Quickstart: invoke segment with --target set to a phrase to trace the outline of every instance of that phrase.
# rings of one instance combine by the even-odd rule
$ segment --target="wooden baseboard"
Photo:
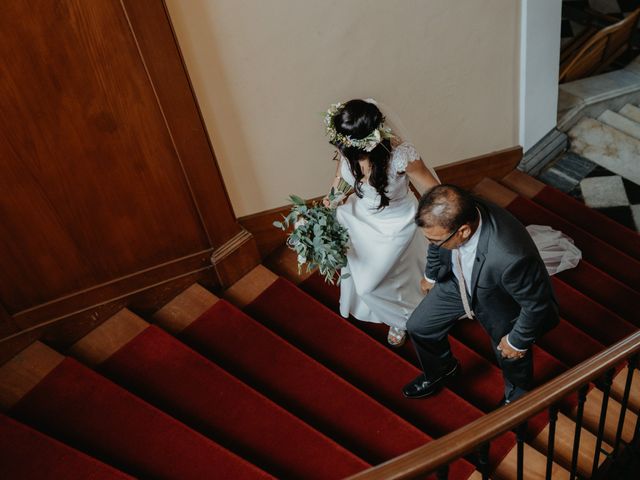
[[[285,205],[283,206],[238,218],[238,222],[248,231],[252,234],[262,259],[266,258],[271,253],[284,244],[287,234],[273,226],[274,221],[281,221],[283,216],[287,215],[291,209],[291,205]],[[323,197],[317,197],[309,200],[309,202],[320,201]]]
[[[485,177],[498,180],[516,168],[523,156],[523,151],[521,146],[517,146],[448,164],[435,169],[442,183],[449,183],[454,184],[466,189],[470,190]]]
[[[517,146],[471,158],[438,167],[435,169],[442,183],[451,183],[470,190],[485,177],[497,180],[514,170],[522,159],[523,153],[522,147]],[[272,209],[238,218],[238,222],[253,235],[262,259],[264,259],[278,248],[283,245],[286,238],[286,233],[273,227],[272,223],[288,213],[290,209],[290,205],[286,205]]]
[[[54,321],[59,318],[118,299],[167,281],[187,274],[211,268],[211,263],[210,259],[213,249],[208,249],[109,281],[102,284],[83,289],[28,309],[12,313],[12,320],[20,330],[31,328],[41,323]]]
[[[126,307],[145,317],[149,317],[161,307],[190,286],[197,282],[211,288],[218,288],[218,280],[214,267],[210,265],[205,269],[180,275],[174,278],[167,279],[138,291],[131,292],[121,297],[100,304],[92,305],[77,312],[39,323],[4,338],[0,339],[0,365],[37,340],[41,340],[58,350],[63,351],[75,342],[122,309]]]

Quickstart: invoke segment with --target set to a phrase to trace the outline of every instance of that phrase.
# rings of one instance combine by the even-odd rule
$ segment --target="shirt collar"
[[[479,221],[478,226],[476,230],[470,238],[463,244],[459,248],[459,250],[465,253],[474,252],[477,248],[478,243],[482,226],[482,217],[479,212]]]

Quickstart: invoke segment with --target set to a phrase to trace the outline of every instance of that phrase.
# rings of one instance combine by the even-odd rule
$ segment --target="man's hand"
[[[433,288],[434,284],[433,282],[430,282],[424,278],[422,278],[420,284],[422,293],[426,295]]]
[[[508,344],[507,339],[507,334],[501,340],[497,348],[500,351],[503,358],[513,359],[517,359],[525,357],[526,351],[519,351],[514,349]]]

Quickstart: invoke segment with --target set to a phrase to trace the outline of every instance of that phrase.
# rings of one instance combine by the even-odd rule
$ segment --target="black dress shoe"
[[[443,385],[446,379],[453,376],[458,373],[459,365],[456,361],[450,368],[446,370],[444,374],[437,378],[432,380],[426,379],[424,373],[419,376],[403,388],[403,395],[407,398],[414,399],[427,397],[437,392]]]

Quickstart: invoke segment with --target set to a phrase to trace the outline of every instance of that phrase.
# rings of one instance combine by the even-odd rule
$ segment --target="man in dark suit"
[[[528,391],[531,384],[533,368],[531,348],[536,339],[559,322],[558,309],[548,274],[535,245],[523,225],[504,209],[474,197],[466,191],[452,185],[439,185],[427,192],[420,200],[415,220],[430,243],[423,287],[428,293],[412,314],[406,326],[421,363],[424,373],[403,388],[403,394],[409,398],[421,398],[433,394],[450,377],[457,373],[459,365],[451,352],[447,334],[457,320],[465,316],[473,318],[481,324],[489,335],[504,378],[505,392],[503,403],[509,403]]]

